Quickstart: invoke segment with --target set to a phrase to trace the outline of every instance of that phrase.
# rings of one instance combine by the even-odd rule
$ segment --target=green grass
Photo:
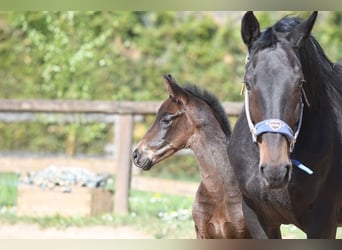
[[[296,227],[292,225],[282,225],[281,228],[282,233],[283,237],[283,238],[292,239],[306,239],[306,234]],[[337,231],[336,238],[338,239],[342,239],[342,228],[338,228]]]
[[[13,173],[1,173],[0,176],[0,207],[5,206],[12,206],[16,203],[17,195],[18,175],[17,175]]]
[[[151,234],[156,238],[195,238],[194,226],[191,215],[191,209],[193,198],[175,195],[168,195],[160,193],[152,193],[133,191],[130,201],[133,217],[139,219],[134,221],[138,223],[137,228]]]

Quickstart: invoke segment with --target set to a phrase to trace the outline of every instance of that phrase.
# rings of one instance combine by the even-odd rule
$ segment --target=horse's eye
[[[251,85],[249,77],[246,75],[245,75],[243,80],[244,86],[247,90],[248,91],[252,90],[251,89]]]
[[[250,91],[251,89],[251,84],[249,82],[245,80],[244,83],[247,90]]]

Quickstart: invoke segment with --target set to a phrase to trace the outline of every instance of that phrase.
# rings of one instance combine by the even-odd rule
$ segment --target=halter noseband
[[[278,119],[267,119],[260,122],[254,125],[252,121],[250,116],[248,91],[245,89],[245,111],[248,124],[252,137],[253,142],[256,143],[258,136],[264,133],[277,133],[282,135],[286,137],[290,144],[290,154],[293,150],[296,142],[296,140],[299,134],[302,122],[304,103],[303,105],[302,97],[300,97],[300,111],[298,120],[298,124],[296,129],[294,132],[291,128],[287,123],[282,120]],[[292,164],[296,166],[307,173],[311,175],[313,171],[298,161],[291,158]]]

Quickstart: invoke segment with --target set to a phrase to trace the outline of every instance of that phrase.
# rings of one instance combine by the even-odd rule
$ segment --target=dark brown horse
[[[225,113],[217,98],[205,91],[191,85],[181,88],[171,75],[165,75],[165,85],[170,97],[163,102],[157,113],[156,119],[151,128],[137,145],[133,153],[133,160],[135,165],[145,170],[149,170],[154,165],[184,148],[190,148],[194,153],[199,165],[201,180],[192,209],[197,238],[237,238],[241,239],[250,237],[245,225],[241,204],[241,194],[228,159],[227,148],[231,132],[229,123]]]
[[[234,128],[229,146],[229,156],[243,196],[243,208],[245,219],[252,236],[256,238],[281,238],[280,224],[294,224],[306,233],[308,238],[335,238],[337,225],[341,224],[342,214],[342,70],[341,63],[331,63],[318,42],[311,34],[318,12],[313,12],[311,16],[304,21],[295,17],[285,17],[272,26],[261,32],[258,21],[252,12],[247,12],[243,18],[241,31],[243,40],[249,50],[244,80],[246,89],[245,94],[245,108]]]

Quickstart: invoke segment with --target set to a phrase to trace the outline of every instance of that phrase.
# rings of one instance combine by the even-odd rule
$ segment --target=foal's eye
[[[174,116],[175,115],[165,115],[165,116],[161,118],[160,122],[164,125],[168,125],[171,124],[172,120],[173,122]]]

